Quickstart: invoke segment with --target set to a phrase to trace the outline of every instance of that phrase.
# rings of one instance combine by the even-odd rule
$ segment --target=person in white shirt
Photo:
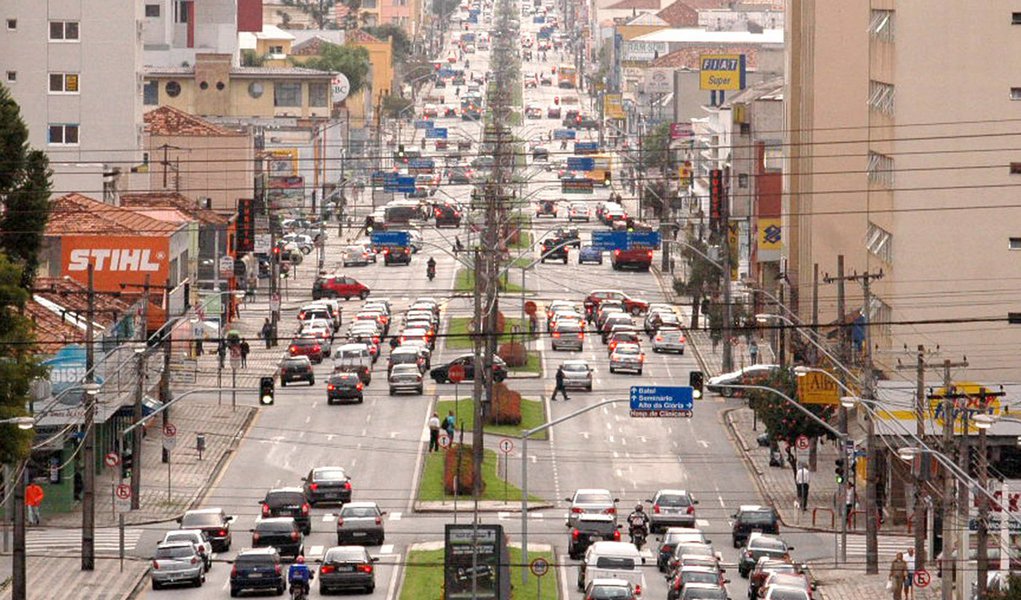
[[[907,576],[904,581],[903,598],[906,600],[913,600],[913,581],[915,573],[916,563],[916,558],[914,548],[907,548],[907,552],[904,558],[907,566]]]
[[[798,501],[802,511],[806,511],[807,507],[811,474],[808,468],[804,463],[800,463],[796,471],[795,480],[796,478],[796,486]]]
[[[437,413],[433,413],[427,423],[430,437],[428,451],[431,452],[439,450],[439,435],[441,424]]]

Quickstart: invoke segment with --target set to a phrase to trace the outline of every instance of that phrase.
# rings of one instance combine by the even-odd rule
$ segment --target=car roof
[[[202,530],[198,529],[180,529],[176,530],[172,530],[165,532],[164,538],[169,535],[173,534],[174,535],[189,534],[202,536],[203,534]]]
[[[379,507],[376,502],[366,501],[360,501],[358,502],[348,502],[344,504],[342,508],[374,508],[378,509]]]
[[[664,488],[666,489],[661,489],[656,492],[656,495],[664,495],[668,494],[677,495],[687,495],[690,493],[683,489],[676,489]],[[687,527],[683,529],[688,529]]]
[[[599,493],[613,496],[608,489],[600,488],[580,488],[575,490],[575,495],[586,493],[592,494],[593,493]]]
[[[238,557],[242,556],[265,555],[273,556],[277,554],[278,552],[275,547],[269,547],[251,548],[247,548],[242,550],[238,552]]]
[[[288,487],[275,488],[268,491],[267,495],[275,493],[304,493],[302,487],[290,486]]]
[[[293,524],[296,520],[292,517],[269,517],[263,518],[261,517],[256,519],[256,524],[265,524],[288,523]]]
[[[193,509],[185,511],[185,514],[220,514],[224,512],[222,508],[217,507],[213,507],[213,508]],[[302,357],[307,358],[308,357]]]
[[[194,548],[194,546],[191,542],[183,541],[176,541],[172,542],[160,543],[157,546],[158,549],[165,548],[174,548],[178,547],[185,548]]]
[[[583,359],[571,359],[569,360],[564,360],[562,364],[566,366],[567,365],[574,365],[589,366],[588,362]]]
[[[632,586],[630,582],[625,580],[612,578],[597,578],[591,580],[589,586],[607,586],[628,587]]]
[[[634,545],[628,542],[608,541],[597,541],[591,545],[589,551],[596,554],[640,557],[640,553]]]
[[[346,475],[346,470],[344,467],[336,466],[319,466],[321,467],[316,467],[312,469],[313,473],[321,471],[332,470],[338,470],[343,471]]]

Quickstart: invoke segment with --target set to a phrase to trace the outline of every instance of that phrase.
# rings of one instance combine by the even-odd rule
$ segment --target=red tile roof
[[[661,6],[660,0],[620,0],[620,1],[605,8],[605,10],[653,10],[657,11],[660,10]]]
[[[156,135],[206,136],[235,136],[243,134],[226,129],[201,118],[168,106],[164,106],[145,113],[144,118],[145,128],[148,133]]]
[[[178,210],[192,220],[211,225],[225,225],[229,223],[229,218],[214,211],[199,207],[197,202],[180,193],[158,191],[121,194],[121,207],[130,209],[149,208],[172,208]]]
[[[69,278],[36,278],[34,296],[26,305],[26,312],[34,323],[37,343],[41,351],[52,352],[67,344],[74,343],[81,343],[85,341],[85,331],[75,324],[75,318],[80,318],[84,324],[88,300],[85,286]],[[94,297],[94,323],[105,328],[109,328],[130,311],[136,300],[131,294],[97,293]],[[97,336],[101,335],[102,331],[97,331]]]
[[[78,193],[70,193],[53,201],[50,215],[45,234],[50,236],[73,235],[122,235],[167,236],[178,230],[180,226],[157,220],[128,209],[118,207],[103,203]]]
[[[316,56],[322,53],[323,45],[333,43],[328,40],[319,36],[313,36],[292,46],[290,54],[294,56]]]
[[[691,47],[683,48],[662,56],[649,63],[648,67],[655,68],[686,68],[698,71],[700,67],[700,54],[744,54],[746,58],[746,66],[750,69],[756,67],[758,48],[734,46],[707,46],[705,47]]]
[[[346,31],[345,39],[346,43],[352,44],[367,43],[380,43],[384,41],[360,29],[353,30]]]
[[[667,22],[670,26],[675,28],[698,27],[698,12],[688,4],[681,0],[677,0],[659,12],[657,16]]]

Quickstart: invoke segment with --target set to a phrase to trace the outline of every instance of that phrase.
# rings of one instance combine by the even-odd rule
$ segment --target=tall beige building
[[[890,368],[902,346],[938,346],[947,358],[969,357],[971,377],[987,384],[1021,380],[1021,328],[1005,324],[1007,312],[1021,312],[1021,298],[1015,293],[1021,283],[1021,207],[1017,189],[1021,179],[1021,82],[1014,69],[1021,46],[1021,7],[1005,0],[978,3],[950,0],[934,4],[901,0],[846,1],[790,0],[787,10],[788,65],[784,223],[787,269],[800,313],[807,322],[812,318],[813,268],[835,275],[838,255],[844,255],[848,272],[883,272],[884,277],[871,285],[875,295],[868,309],[874,345],[887,352],[874,353],[877,362],[895,377]],[[836,285],[819,284],[819,321],[828,322],[835,318]],[[863,306],[862,285],[847,283],[848,310],[855,311]]]

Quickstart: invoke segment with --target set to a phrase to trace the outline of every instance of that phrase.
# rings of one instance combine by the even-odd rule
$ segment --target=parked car
[[[273,547],[263,547],[243,550],[235,557],[229,580],[230,592],[231,597],[238,597],[242,591],[272,591],[279,595],[283,595],[287,587],[286,572],[281,563],[280,555],[277,549]]]
[[[157,546],[155,554],[151,563],[150,575],[152,588],[156,591],[166,585],[170,585],[186,583],[198,588],[205,582],[205,560],[198,552],[194,544],[188,541],[162,543]]]
[[[380,509],[375,502],[349,502],[343,506],[337,516],[336,528],[338,545],[346,544],[380,545],[385,541],[385,535],[383,517],[386,513]]]
[[[327,404],[342,403],[347,400],[352,400],[358,403],[363,403],[363,384],[358,374],[354,372],[335,372],[327,379]]]
[[[235,517],[226,515],[222,508],[206,508],[204,509],[195,509],[186,511],[178,521],[180,528],[185,530],[196,529],[201,531],[207,535],[215,552],[224,552],[229,551],[232,540],[230,527]]]
[[[323,557],[318,571],[319,591],[322,596],[338,590],[359,589],[371,594],[375,588],[375,581],[374,564],[378,559],[370,557],[367,550],[361,546],[338,546],[327,549]]]

